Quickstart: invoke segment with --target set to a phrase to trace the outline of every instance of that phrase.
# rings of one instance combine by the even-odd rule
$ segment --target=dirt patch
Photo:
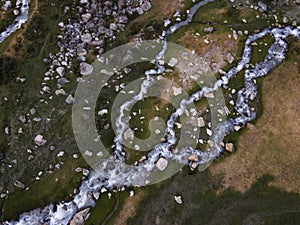
[[[130,218],[135,216],[136,215],[137,205],[142,199],[143,198],[145,193],[143,192],[138,192],[135,196],[129,197],[126,201],[117,217],[114,222],[115,225],[122,225],[126,224],[127,220]]]
[[[267,173],[271,175],[275,178],[271,184],[286,191],[300,193],[300,173],[299,169],[300,161],[300,131],[299,127],[300,121],[300,117],[299,113],[300,107],[299,101],[300,85],[299,61],[300,57],[296,56],[293,60],[285,62],[265,78],[263,84],[263,98],[264,110],[263,114],[255,126],[252,130],[248,130],[240,137],[237,152],[223,161],[210,167],[210,171],[215,175],[222,174],[224,175],[222,190],[229,188],[233,188],[241,192],[245,192],[257,179]],[[299,41],[296,45],[300,45]]]

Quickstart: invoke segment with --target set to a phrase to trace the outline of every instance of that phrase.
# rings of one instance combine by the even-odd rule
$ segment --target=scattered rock
[[[27,119],[26,121],[26,116],[24,115],[19,116],[18,118],[22,123],[26,123]]]
[[[85,62],[81,62],[80,65],[80,73],[83,75],[88,75],[92,73],[93,71],[93,66]]]
[[[228,63],[230,63],[230,64],[234,61],[234,57],[229,53],[228,53],[226,58],[227,58]]]
[[[38,134],[34,139],[35,144],[39,146],[41,146],[45,145],[47,141],[44,139],[42,135]]]
[[[176,195],[175,194],[174,199],[178,204],[182,204],[183,202],[182,197],[180,195]]]
[[[103,109],[99,111],[98,110],[98,115],[101,116],[108,113],[108,110],[107,109]]]
[[[241,128],[241,126],[234,126],[234,130],[237,131],[239,131]]]
[[[72,104],[73,103],[75,99],[74,98],[70,93],[67,98],[66,97],[65,102],[68,104]]]
[[[17,180],[14,182],[14,184],[15,186],[21,188],[21,189],[25,189],[25,183],[24,185],[21,181]]]

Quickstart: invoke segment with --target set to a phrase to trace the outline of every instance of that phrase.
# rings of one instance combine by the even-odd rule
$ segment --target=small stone
[[[14,184],[15,186],[21,188],[21,189],[25,189],[25,183],[24,185],[21,181],[17,180],[14,182]]]
[[[93,197],[96,199],[94,200],[99,200],[100,196],[100,192],[99,191],[95,191],[94,193],[93,191]]]
[[[70,94],[69,94],[67,98],[65,100],[66,103],[69,104],[73,104],[74,100],[75,100],[73,96]]]
[[[62,157],[64,155],[64,151],[60,151],[57,155],[57,157]]]

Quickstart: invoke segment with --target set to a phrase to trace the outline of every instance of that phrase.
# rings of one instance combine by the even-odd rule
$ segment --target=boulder
[[[168,160],[167,160],[164,158],[158,158],[160,159],[156,162],[156,166],[158,170],[163,171],[167,168],[168,164]]]
[[[61,67],[57,67],[56,70],[57,74],[61,77],[63,77],[65,73],[65,68],[60,66]]]
[[[75,214],[74,216],[70,221],[70,225],[84,225],[85,221],[88,217],[89,216],[89,212],[90,208],[86,208],[88,209],[85,209]]]
[[[68,104],[72,104],[73,103],[75,99],[74,98],[70,93],[67,98],[66,97],[65,102]]]
[[[204,127],[205,127],[205,122],[203,118],[204,117],[199,117],[198,119],[197,117],[198,127],[201,127],[199,128]]]
[[[226,151],[231,152],[233,152],[233,143],[226,143],[225,147]]]
[[[80,65],[80,73],[83,75],[88,75],[92,73],[93,71],[93,66],[85,62],[81,62]]]
[[[91,43],[92,39],[92,37],[90,33],[86,33],[86,34],[81,35],[81,40],[86,43],[88,44]]]
[[[173,67],[177,65],[178,63],[178,59],[176,58],[171,58],[168,64],[170,67]]]
[[[21,121],[22,123],[26,123],[27,119],[26,121],[26,116],[25,115],[21,115],[20,117],[19,115],[19,119],[18,117],[19,121]]]
[[[152,6],[150,2],[146,1],[141,5],[141,8],[145,11],[149,11],[150,10]]]

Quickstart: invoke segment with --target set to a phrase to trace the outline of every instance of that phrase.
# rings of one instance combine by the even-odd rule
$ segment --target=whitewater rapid
[[[22,24],[26,23],[28,19],[29,13],[29,8],[30,0],[21,0],[20,11],[19,15],[16,17],[12,24],[9,25],[5,30],[0,33],[0,43],[2,42],[13,33],[20,28],[21,28]]]
[[[170,27],[164,34],[162,51],[156,56],[156,63],[157,69],[150,70],[145,72],[146,79],[142,84],[140,93],[130,101],[124,103],[121,108],[121,113],[116,122],[117,132],[114,140],[116,145],[115,154],[100,165],[103,170],[114,165],[112,169],[102,175],[94,171],[91,172],[87,180],[82,181],[78,194],[75,195],[72,201],[61,203],[55,206],[50,205],[42,209],[36,209],[30,212],[25,213],[20,216],[19,221],[4,222],[4,224],[11,225],[34,225],[43,224],[58,225],[67,224],[76,213],[88,207],[93,207],[95,203],[94,199],[91,197],[93,193],[98,192],[104,187],[108,189],[140,185],[141,181],[145,181],[147,174],[155,168],[155,164],[159,157],[163,157],[167,159],[174,160],[188,166],[187,156],[194,154],[198,156],[197,164],[200,165],[211,161],[220,155],[224,148],[218,144],[223,141],[224,137],[234,131],[235,126],[244,127],[246,123],[256,118],[256,112],[249,105],[251,96],[257,97],[257,88],[254,80],[259,77],[265,76],[274,68],[284,61],[288,45],[287,46],[286,38],[291,35],[300,39],[300,26],[294,28],[290,27],[266,29],[258,33],[249,36],[246,40],[241,60],[231,69],[224,75],[210,86],[203,87],[188,98],[181,101],[180,105],[170,117],[167,122],[165,132],[167,135],[166,141],[155,145],[154,149],[148,153],[147,159],[136,166],[128,167],[124,168],[124,157],[122,147],[122,136],[128,125],[123,122],[122,118],[124,114],[123,110],[127,107],[144,98],[148,88],[153,80],[152,75],[156,75],[161,74],[165,68],[157,63],[162,58],[167,48],[167,36],[181,27],[189,23],[195,13],[201,6],[212,1],[202,1],[191,8],[186,20]],[[235,106],[238,116],[219,123],[214,130],[210,138],[214,144],[210,151],[205,152],[188,146],[179,150],[176,154],[170,151],[171,146],[175,144],[177,140],[174,129],[174,125],[177,119],[181,116],[188,105],[199,100],[205,95],[215,91],[228,84],[229,80],[237,75],[237,73],[244,70],[244,87],[239,90]],[[275,40],[268,50],[265,59],[261,62],[255,64],[253,68],[245,68],[250,61],[252,49],[251,43],[267,35],[272,35]],[[123,171],[119,174],[115,171]]]

